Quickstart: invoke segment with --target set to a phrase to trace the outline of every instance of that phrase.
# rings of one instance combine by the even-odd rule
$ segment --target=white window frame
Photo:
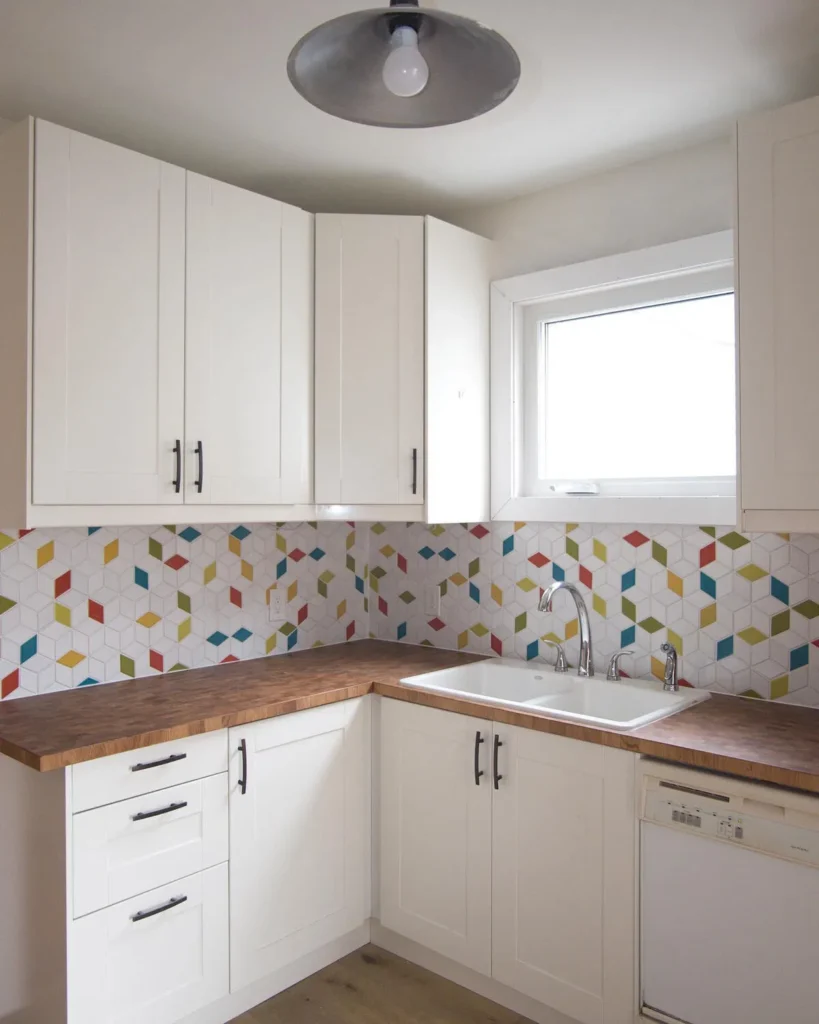
[[[712,478],[705,487],[702,481],[635,481],[591,495],[533,493],[532,450],[527,451],[526,438],[536,436],[536,373],[526,371],[538,354],[534,321],[584,315],[734,291],[734,238],[731,230],[610,257],[494,282],[491,287],[491,515],[493,520],[522,521],[737,525],[736,478]],[[658,388],[669,384],[657,381]]]

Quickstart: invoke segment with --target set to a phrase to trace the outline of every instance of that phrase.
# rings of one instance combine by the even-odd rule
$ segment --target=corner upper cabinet
[[[488,361],[489,243],[483,238],[428,217],[319,214],[316,218],[316,344],[315,497],[325,515],[434,522],[481,521],[488,517]]]
[[[819,532],[819,452],[815,440],[815,395],[819,372],[819,286],[819,102],[819,97],[744,120],[738,124],[738,271],[740,458],[740,526],[749,531]]]
[[[0,520],[15,526],[229,521],[233,518],[270,518],[312,500],[312,216],[280,203],[44,121],[28,119],[0,135],[0,336],[4,369],[0,386],[0,426],[2,432]]]

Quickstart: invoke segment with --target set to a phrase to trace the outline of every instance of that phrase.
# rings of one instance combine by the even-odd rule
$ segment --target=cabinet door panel
[[[283,502],[281,395],[282,336],[281,332],[282,204],[274,200],[188,172],[187,201],[186,446],[188,466],[185,499],[190,504],[273,504]],[[202,444],[201,465],[197,446]],[[197,485],[202,468],[202,486]]]
[[[162,162],[39,120],[36,124],[33,353],[33,499],[35,504],[169,504],[183,501],[174,486],[175,466],[174,445],[183,432],[185,206],[185,171]]]
[[[319,215],[316,220],[316,502],[335,504],[421,504],[424,499],[424,352],[425,344],[424,219],[412,217]],[[413,449],[416,453],[415,490],[413,486]]]
[[[740,122],[738,133],[738,210],[741,493],[744,510],[819,510],[819,449],[815,443],[815,391],[819,373],[819,349],[816,326],[819,321],[819,292],[816,269],[819,264],[819,98]]]
[[[491,722],[393,700],[381,700],[381,921],[386,927],[487,976],[491,969],[491,798],[489,769]],[[479,771],[484,772],[475,783],[474,768],[476,733],[483,741],[478,747]]]
[[[370,839],[370,702],[365,699],[345,702],[232,729],[230,773],[231,987],[234,992],[358,927],[369,917]],[[244,795],[239,784],[243,766],[239,746],[244,739],[247,749],[247,786]]]
[[[633,757],[626,753],[532,731],[495,724],[495,733],[502,743],[498,753],[502,779],[493,795],[492,974],[496,979],[585,1024],[631,1024],[635,1011],[633,987],[634,872]]]

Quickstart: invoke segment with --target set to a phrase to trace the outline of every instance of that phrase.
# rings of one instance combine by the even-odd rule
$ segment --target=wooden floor
[[[531,1024],[526,1019],[459,986],[370,944],[233,1020],[232,1024]]]

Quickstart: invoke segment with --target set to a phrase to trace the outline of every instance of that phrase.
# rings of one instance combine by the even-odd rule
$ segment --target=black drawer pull
[[[174,908],[182,904],[188,900],[188,896],[179,896],[171,899],[166,903],[158,907],[145,911],[141,911],[131,917],[132,922],[138,922],[149,918]]]
[[[474,779],[476,787],[480,785],[480,779],[484,774],[483,770],[480,769],[480,745],[485,743],[480,731],[476,731],[475,737],[474,754]]]
[[[180,754],[175,754],[163,759],[151,762],[143,763],[138,763],[130,767],[131,772],[136,772],[145,770],[169,764],[186,759],[188,755],[185,753]]]
[[[418,473],[418,449],[413,447],[412,452],[412,494],[417,495]]]
[[[499,763],[499,749],[503,744],[498,735],[494,736],[493,765],[493,770],[494,788],[499,790],[499,782],[503,779],[503,775],[498,772]]]
[[[201,494],[203,489],[204,469],[203,441],[198,441],[194,451],[198,459],[198,476],[194,483],[197,493]]]
[[[182,809],[188,806],[188,801],[182,801],[177,803],[173,803],[163,808],[147,812],[140,812],[132,816],[131,820],[135,822],[152,818],[170,813],[177,810]]]
[[[173,451],[175,458],[175,477],[172,483],[174,488],[175,493],[179,494],[181,490],[182,474],[182,451],[181,440],[177,439]]]
[[[244,795],[247,789],[248,773],[247,748],[246,741],[243,737],[238,748],[241,755],[242,763],[241,775],[239,779],[239,785],[241,794]]]

